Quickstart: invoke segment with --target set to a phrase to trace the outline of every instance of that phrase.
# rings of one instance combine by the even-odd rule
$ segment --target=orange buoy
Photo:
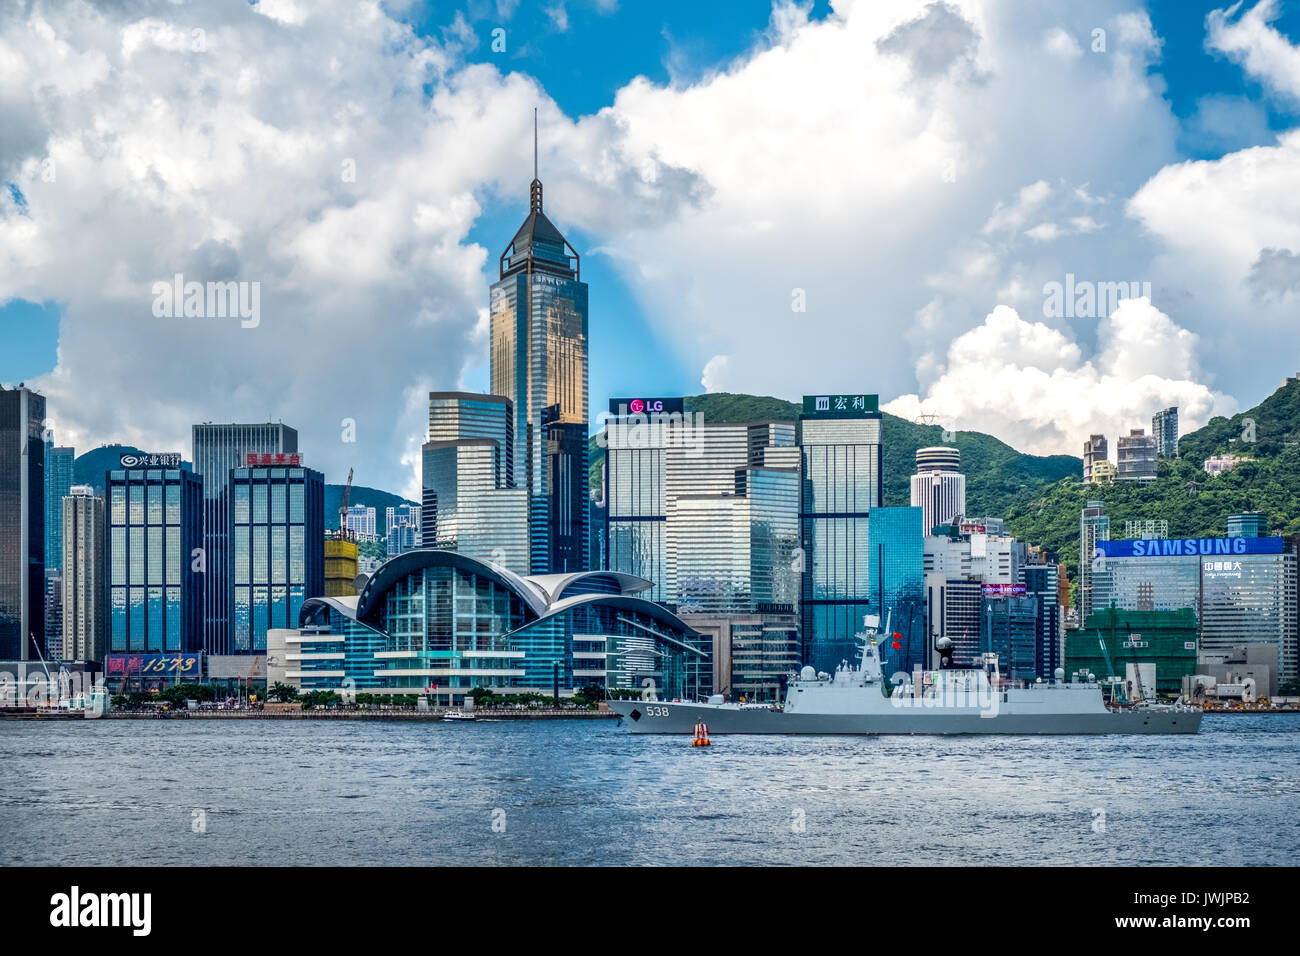
[[[708,736],[708,729],[706,724],[702,720],[697,722],[694,728],[694,738],[692,742],[692,747],[710,746],[711,742]]]

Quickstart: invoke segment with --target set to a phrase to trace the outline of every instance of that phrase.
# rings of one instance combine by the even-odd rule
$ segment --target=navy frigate
[[[702,722],[710,734],[794,734],[811,735],[960,734],[1063,735],[1120,734],[1193,734],[1199,731],[1203,710],[1190,705],[1143,702],[1128,706],[1108,706],[1095,676],[1075,674],[1068,682],[1058,667],[1054,680],[1027,683],[1003,679],[995,653],[981,654],[978,668],[945,668],[884,677],[877,632],[869,618],[859,666],[844,661],[832,675],[807,667],[789,680],[784,703],[726,702],[720,694],[701,701],[661,700],[651,688],[638,700],[609,700],[608,705],[631,732],[643,734],[693,734]]]

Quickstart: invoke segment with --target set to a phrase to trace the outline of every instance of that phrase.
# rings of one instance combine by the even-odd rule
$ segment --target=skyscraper
[[[105,602],[107,593],[105,579],[105,500],[95,496],[91,486],[77,485],[61,501],[63,536],[63,611],[62,658],[66,661],[102,661],[107,649]]]
[[[75,450],[71,447],[55,447],[50,434],[45,441],[45,552],[47,569],[61,571],[63,554],[62,541],[62,500],[72,487]]]
[[[1174,406],[1162,410],[1156,413],[1152,420],[1152,432],[1155,437],[1157,445],[1157,453],[1159,457],[1172,458],[1177,456],[1179,435],[1178,407]]]
[[[125,456],[121,467],[106,474],[107,507],[106,544],[110,651],[159,653],[203,650],[204,579],[195,567],[194,554],[202,541],[203,483],[175,454],[166,456],[172,467],[133,467],[137,456]]]
[[[1105,514],[1104,503],[1098,500],[1088,500],[1081,514],[1080,530],[1079,589],[1079,625],[1084,626],[1090,613],[1094,608],[1094,595],[1093,572],[1104,568],[1104,558],[1097,557],[1098,543],[1109,540],[1109,517]]]
[[[928,535],[937,526],[947,524],[955,518],[966,514],[966,478],[960,471],[960,454],[958,449],[946,447],[919,448],[916,454],[916,474],[910,478],[910,505],[922,508],[922,533]]]
[[[889,624],[892,633],[884,635],[882,658],[888,668],[909,672],[916,667],[928,668],[929,658],[926,638],[924,552],[925,534],[922,529],[922,509],[918,507],[882,507],[869,509],[868,530],[871,568],[869,598],[873,614],[879,615],[882,628]],[[895,641],[892,634],[898,634],[902,639]]]
[[[260,653],[266,650],[267,629],[297,627],[299,611],[306,599],[324,595],[324,481],[321,473],[304,467],[236,468],[231,473],[232,508],[229,537],[232,562],[233,653]]]
[[[231,470],[247,465],[248,454],[295,454],[299,451],[297,430],[279,423],[251,424],[204,424],[195,424],[192,429],[194,474],[201,478],[203,495],[202,546],[204,550],[203,601],[203,649],[210,654],[235,654],[231,633],[231,569],[228,537],[230,524],[229,493]]]
[[[524,575],[531,567],[529,543],[529,496],[526,488],[514,486],[514,419],[512,402],[502,396],[449,392],[430,393],[429,441],[422,446],[421,547],[453,550],[493,562]]]
[[[804,567],[801,608],[804,661],[820,670],[833,671],[842,659],[854,657],[866,614],[876,613],[870,602],[872,582],[868,522],[870,509],[883,506],[882,481],[881,417],[876,394],[804,396],[796,440],[801,450],[801,532]]]
[[[588,561],[587,513],[588,343],[588,285],[580,280],[580,257],[543,212],[543,187],[536,175],[536,146],[535,142],[535,176],[530,186],[530,213],[499,259],[499,280],[491,286],[490,311],[491,348],[490,367],[491,391],[509,400],[513,409],[513,479],[509,486],[527,490],[529,505],[530,566],[534,574],[585,569]]]
[[[0,388],[0,660],[37,660],[41,650],[34,642],[45,637],[45,461],[44,428],[46,407],[44,396],[20,385],[12,389]]]

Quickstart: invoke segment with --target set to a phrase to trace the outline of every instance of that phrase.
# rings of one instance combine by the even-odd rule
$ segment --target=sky
[[[357,482],[415,496],[428,390],[487,390],[486,306],[498,256],[526,214],[536,107],[547,212],[581,254],[590,293],[591,412],[616,395],[741,391],[788,398],[829,391],[878,393],[887,412],[995,434],[1024,452],[1077,454],[1086,435],[1149,426],[1153,411],[1178,404],[1184,431],[1257,403],[1300,364],[1300,3],[1097,0],[1084,9],[1063,0],[846,0],[810,3],[473,0],[467,4],[326,0],[50,2],[7,3],[0,20],[0,380],[45,392],[56,441],[85,450],[111,440],[188,455],[192,422],[281,420],[298,428],[306,460],[336,482],[353,466]],[[256,318],[173,315],[159,298],[178,273],[188,282],[236,282],[257,299]]]

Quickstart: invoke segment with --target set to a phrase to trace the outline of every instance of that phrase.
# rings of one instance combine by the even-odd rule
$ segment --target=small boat
[[[477,719],[477,715],[463,711],[451,711],[443,715],[442,719],[446,721],[473,721]]]

